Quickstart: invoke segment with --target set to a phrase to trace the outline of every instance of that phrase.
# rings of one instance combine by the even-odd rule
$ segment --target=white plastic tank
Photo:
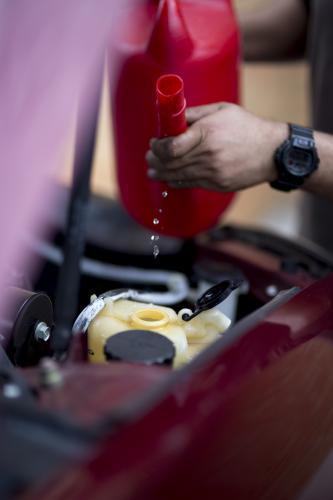
[[[109,337],[118,333],[128,330],[142,330],[156,332],[168,338],[174,345],[176,354],[172,366],[177,367],[189,361],[198,353],[222,334],[230,326],[230,320],[216,308],[203,312],[191,320],[187,322],[182,319],[183,314],[189,310],[182,310],[177,314],[172,308],[126,300],[106,301],[105,307],[91,322],[88,329],[88,350],[89,360],[94,363],[105,363],[104,347]]]

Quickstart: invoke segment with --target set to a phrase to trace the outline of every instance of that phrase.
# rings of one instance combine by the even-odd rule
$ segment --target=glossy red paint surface
[[[193,106],[221,101],[238,102],[239,37],[235,19],[229,0],[163,0],[159,2],[148,0],[124,12],[123,20],[119,24],[121,39],[112,55],[118,62],[118,73],[111,79],[113,119],[118,182],[122,201],[128,212],[141,224],[160,233],[178,237],[191,237],[215,225],[219,217],[229,204],[233,195],[206,191],[201,189],[189,190],[170,189],[166,184],[148,179],[145,156],[149,148],[149,140],[158,135],[158,125],[156,109],[156,83],[161,74],[176,73],[184,80],[187,104]],[[162,198],[162,192],[168,190],[167,198]],[[159,221],[158,225],[152,224],[156,217]]]
[[[62,384],[53,391],[40,386],[38,373],[35,369],[25,370],[25,376],[33,386],[38,387],[39,401],[40,406],[48,410],[64,415],[71,420],[82,426],[89,426],[100,423],[102,417],[107,417],[111,411],[113,415],[127,411],[141,398],[170,374],[170,370],[157,367],[147,367],[133,364],[117,363],[113,364],[111,370],[109,365],[104,364],[70,363],[61,368]]]
[[[210,261],[210,265],[220,266],[223,261],[229,263],[237,269],[241,269],[250,285],[250,289],[253,294],[260,302],[265,303],[270,299],[267,293],[267,286],[274,285],[278,291],[285,290],[293,286],[303,288],[311,284],[316,280],[310,274],[301,268],[292,273],[284,272],[281,268],[281,259],[279,255],[275,255],[253,245],[244,243],[239,241],[208,241],[207,236],[203,235],[199,240],[198,251],[198,260]]]
[[[91,461],[74,469],[51,484],[42,493],[49,499],[166,499],[183,498],[261,499],[278,500],[297,497],[333,447],[333,377],[332,373],[333,349],[333,275],[297,293],[290,293],[239,323],[222,338],[183,370],[172,374],[167,381],[159,384],[133,411],[130,420],[103,444]]]

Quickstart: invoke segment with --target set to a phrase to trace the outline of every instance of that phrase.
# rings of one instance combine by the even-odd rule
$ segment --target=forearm
[[[244,59],[251,61],[258,60],[275,60],[295,57],[299,57],[304,54],[306,38],[308,16],[304,0],[272,0],[268,5],[254,12],[247,12],[239,14],[239,19],[243,42]]]

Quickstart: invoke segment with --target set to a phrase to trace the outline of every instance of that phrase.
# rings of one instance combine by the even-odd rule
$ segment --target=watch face
[[[283,157],[283,161],[286,168],[292,175],[297,176],[304,176],[308,175],[312,172],[313,168],[313,156],[311,152],[296,148],[287,148],[284,153]]]

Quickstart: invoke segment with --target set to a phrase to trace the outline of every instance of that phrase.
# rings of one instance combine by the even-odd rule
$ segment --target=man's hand
[[[288,136],[288,129],[286,124],[268,121],[260,118],[246,111],[237,105],[219,103],[188,109],[187,114],[187,119],[190,126],[186,132],[177,137],[161,139],[152,139],[151,148],[146,157],[149,166],[148,175],[151,179],[166,181],[174,188],[197,187],[226,192],[235,191],[261,183],[276,180],[276,171],[273,160],[275,150]]]

